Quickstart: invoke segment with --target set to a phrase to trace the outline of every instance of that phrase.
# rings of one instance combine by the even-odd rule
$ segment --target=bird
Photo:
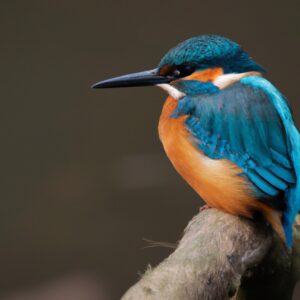
[[[157,86],[167,92],[168,96],[163,106],[158,125],[159,136],[168,157],[176,170],[206,203],[207,207],[213,207],[233,215],[254,219],[259,216],[268,223],[288,247],[292,247],[292,227],[300,207],[300,135],[294,123],[291,109],[287,99],[266,77],[266,70],[259,64],[237,43],[223,36],[207,34],[189,38],[169,50],[162,58],[156,68],[149,70],[116,77],[95,83],[91,88],[105,88],[151,86]]]

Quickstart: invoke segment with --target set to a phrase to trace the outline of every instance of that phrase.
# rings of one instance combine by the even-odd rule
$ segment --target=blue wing
[[[179,101],[177,109],[173,116],[184,114],[190,115],[186,121],[186,125],[196,139],[197,145],[205,154],[214,159],[228,159],[237,164],[248,178],[258,199],[269,202],[268,204],[284,211],[284,228],[288,244],[291,244],[292,236],[292,225],[300,206],[300,183],[297,179],[300,175],[300,136],[294,124],[288,104],[283,97],[271,83],[261,77],[249,76],[219,92],[208,95],[188,96]]]

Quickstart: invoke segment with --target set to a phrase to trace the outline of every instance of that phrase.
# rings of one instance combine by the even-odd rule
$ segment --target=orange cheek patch
[[[204,82],[214,81],[217,77],[224,74],[223,69],[221,68],[210,68],[212,69],[207,69],[203,71],[197,72],[194,73],[184,78],[186,80],[196,80]]]

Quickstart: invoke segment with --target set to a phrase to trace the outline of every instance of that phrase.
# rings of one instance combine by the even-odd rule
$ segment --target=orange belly
[[[261,211],[267,219],[274,227],[278,227],[279,216],[273,210],[256,199],[251,192],[249,182],[243,177],[238,175],[243,172],[240,168],[229,160],[221,159],[217,160],[211,159],[204,155],[195,145],[191,136],[184,124],[186,116],[175,118],[170,117],[177,105],[177,100],[169,97],[165,104],[160,118],[159,127],[159,135],[164,147],[166,153],[176,170],[190,185],[201,197],[209,206],[221,209],[229,213],[242,216],[251,217],[254,211]]]

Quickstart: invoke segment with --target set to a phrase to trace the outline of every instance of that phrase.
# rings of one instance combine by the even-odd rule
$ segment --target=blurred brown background
[[[91,90],[90,85],[96,81],[115,75],[153,68],[169,48],[189,37],[206,33],[222,34],[242,44],[258,62],[265,66],[273,83],[289,98],[294,110],[296,122],[300,125],[299,84],[299,1],[157,1],[62,0],[58,1],[43,0],[11,1],[3,0],[0,5],[1,69],[1,115],[0,119],[1,155],[0,248],[0,298],[14,300],[69,300],[116,300],[138,277],[138,273],[144,271],[148,263],[155,265],[171,251],[163,248],[143,249],[147,244],[141,239],[146,238],[161,241],[174,242],[179,238],[184,227],[200,206],[199,198],[177,175],[165,157],[157,135],[157,123],[165,95],[156,88],[101,90]]]

